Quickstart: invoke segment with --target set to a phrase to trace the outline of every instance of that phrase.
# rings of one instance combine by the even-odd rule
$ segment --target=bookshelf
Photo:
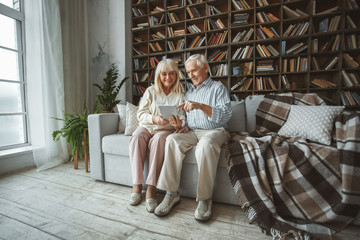
[[[345,105],[349,108],[360,109],[360,104],[355,99],[348,99],[360,94],[360,1],[356,0],[229,0],[132,0],[132,46],[133,102],[137,104],[143,92],[153,81],[156,63],[164,57],[176,59],[179,64],[181,82],[188,81],[185,70],[184,63],[188,56],[197,53],[205,54],[208,59],[212,78],[226,85],[232,97],[243,99],[249,95],[292,91],[318,93],[328,104]],[[235,72],[232,68],[240,69],[241,73]]]

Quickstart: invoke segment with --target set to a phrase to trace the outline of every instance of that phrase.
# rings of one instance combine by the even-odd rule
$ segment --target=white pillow
[[[343,106],[302,106],[292,105],[289,115],[285,124],[281,128],[278,132],[278,134],[290,137],[300,136],[307,139],[324,144],[329,145],[331,144],[331,134],[334,123],[334,119],[339,115],[344,108]]]
[[[119,115],[118,134],[119,133],[124,133],[126,125],[126,105],[122,104],[117,104],[117,108]]]
[[[138,127],[139,123],[137,118],[137,114],[138,106],[136,106],[128,102],[127,101],[126,108],[126,125],[124,135],[130,136],[135,130]]]

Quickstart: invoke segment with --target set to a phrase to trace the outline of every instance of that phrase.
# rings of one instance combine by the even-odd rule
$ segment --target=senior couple
[[[199,174],[197,190],[197,197],[198,205],[195,211],[195,219],[199,221],[208,221],[211,217],[213,189],[221,147],[229,138],[229,134],[226,130],[227,123],[232,114],[229,95],[225,86],[221,83],[214,81],[208,76],[209,66],[205,57],[199,53],[189,57],[185,63],[186,72],[193,83],[184,94],[179,80],[177,63],[167,58],[159,62],[156,71],[154,85],[147,88],[141,101],[137,115],[139,122],[139,126],[132,135],[129,146],[133,185],[130,201],[130,205],[136,205],[140,203],[141,199],[142,184],[145,184],[143,170],[147,148],[149,148],[149,170],[147,179],[146,204],[147,211],[152,212],[157,216],[166,216],[176,204],[180,203],[180,196],[178,192],[183,160],[187,151],[196,145],[196,151],[195,155],[198,167]],[[160,114],[158,105],[175,105],[187,115],[171,116],[166,120]],[[163,200],[158,206],[156,198],[156,187],[167,192]]]

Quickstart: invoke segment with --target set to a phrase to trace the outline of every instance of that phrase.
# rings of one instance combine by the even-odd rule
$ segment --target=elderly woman
[[[136,205],[140,203],[141,199],[142,184],[144,184],[144,176],[143,171],[147,148],[149,148],[149,169],[146,181],[147,186],[146,197],[146,207],[147,211],[152,213],[157,206],[156,193],[156,185],[162,166],[164,158],[164,149],[167,136],[174,132],[182,127],[183,114],[175,117],[171,117],[170,122],[161,116],[158,105],[179,105],[183,100],[183,90],[179,80],[177,63],[170,59],[164,59],[158,63],[155,75],[154,85],[147,88],[140,103],[137,115],[139,122],[139,126],[132,135],[129,146],[130,154],[130,159],[132,171],[133,188],[130,198],[130,205]]]

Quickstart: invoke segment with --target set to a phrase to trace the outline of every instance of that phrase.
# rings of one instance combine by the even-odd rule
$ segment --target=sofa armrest
[[[118,131],[119,116],[118,113],[103,113],[101,114],[90,114],[88,117],[89,146],[90,163],[91,177],[98,180],[105,180],[104,163],[104,159],[102,149],[102,138],[107,135],[114,134]]]

